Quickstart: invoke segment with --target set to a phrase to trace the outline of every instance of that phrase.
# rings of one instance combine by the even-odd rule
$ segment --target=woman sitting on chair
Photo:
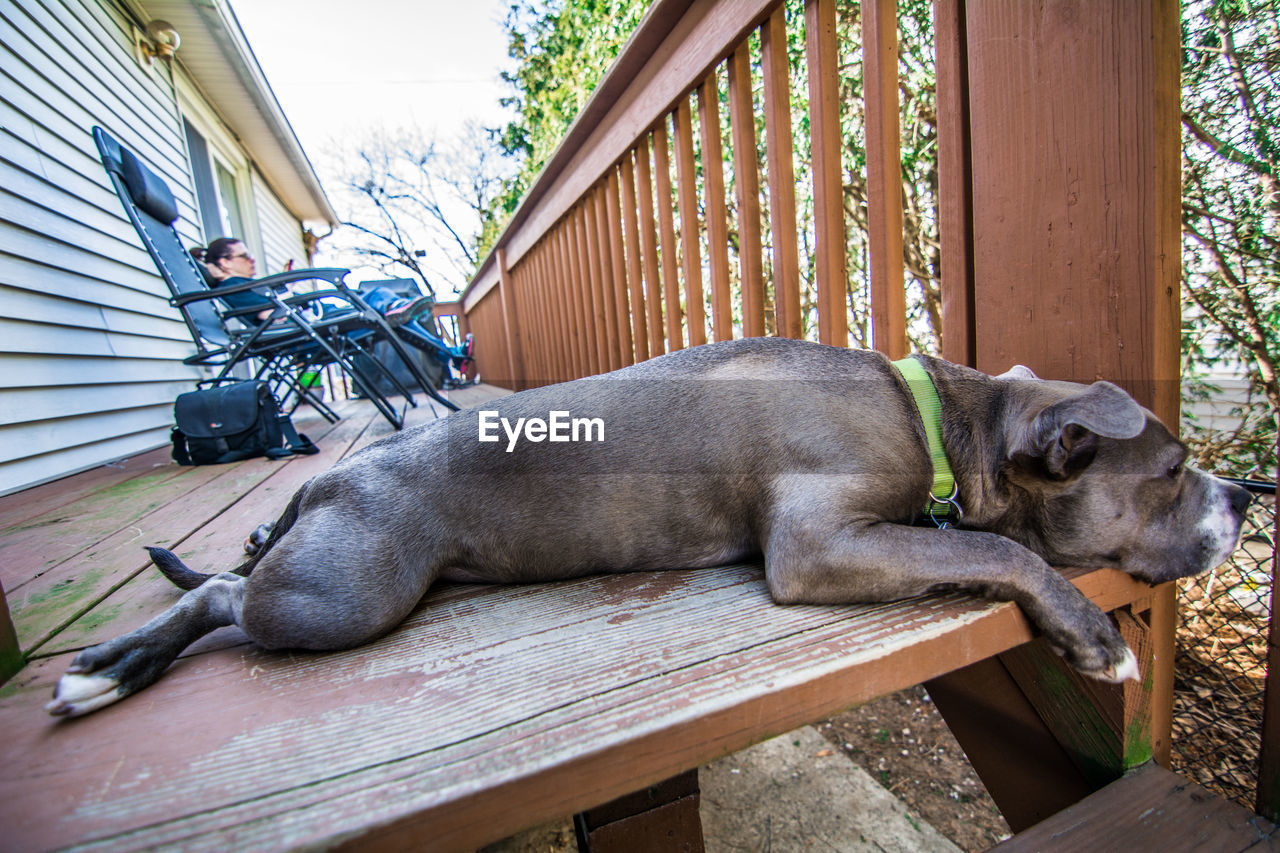
[[[429,317],[433,301],[432,296],[422,295],[411,299],[403,297],[385,287],[376,287],[359,294],[369,307],[381,314],[390,326],[398,329],[404,341],[435,356],[440,361],[464,371],[471,354],[471,340],[462,347],[451,347],[419,322],[420,318]],[[231,237],[221,237],[214,240],[205,248],[191,249],[192,256],[203,264],[213,282],[214,290],[252,280],[256,272],[256,263],[241,240]],[[260,320],[269,317],[275,306],[252,291],[225,294],[222,298],[233,309],[263,308],[256,315]],[[342,310],[318,302],[321,311]]]

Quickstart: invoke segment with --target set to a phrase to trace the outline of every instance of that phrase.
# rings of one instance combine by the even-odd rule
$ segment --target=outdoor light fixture
[[[156,19],[147,24],[144,32],[139,32],[135,27],[135,48],[139,56],[139,60],[149,66],[157,58],[167,61],[171,60],[181,43],[180,35],[174,26],[167,21]]]

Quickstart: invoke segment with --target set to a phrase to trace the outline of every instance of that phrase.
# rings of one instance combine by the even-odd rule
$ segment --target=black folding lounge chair
[[[325,364],[337,364],[397,430],[403,426],[403,411],[398,413],[353,356],[386,339],[410,368],[416,381],[430,397],[452,411],[459,407],[439,395],[428,379],[414,367],[403,342],[381,316],[342,281],[349,270],[330,268],[295,270],[212,291],[202,271],[183,246],[174,226],[177,216],[176,201],[164,181],[104,131],[95,126],[93,136],[113,186],[133,224],[171,292],[170,302],[180,310],[198,349],[185,363],[219,369],[215,377],[199,384],[216,384],[230,378],[230,371],[239,364],[257,361],[256,377],[269,379],[286,396],[292,394],[312,404],[330,421],[337,417],[299,377]],[[256,310],[221,310],[221,295],[251,290],[276,306],[271,318],[259,321]],[[325,313],[321,320],[309,320],[303,311],[309,303],[325,297],[349,305],[349,310]],[[285,286],[308,279],[328,282],[333,289],[289,296]],[[415,407],[412,394],[391,375],[389,379]],[[360,363],[386,371],[376,360],[360,359]]]

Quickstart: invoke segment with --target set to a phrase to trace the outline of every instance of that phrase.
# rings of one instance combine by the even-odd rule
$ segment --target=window
[[[185,117],[183,123],[192,168],[201,223],[206,243],[221,236],[231,236],[248,240],[235,170],[224,162],[210,146],[204,135],[199,132]]]

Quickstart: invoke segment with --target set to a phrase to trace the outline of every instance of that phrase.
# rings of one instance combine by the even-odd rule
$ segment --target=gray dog
[[[1244,490],[1184,465],[1186,450],[1157,419],[1114,385],[1040,381],[1023,367],[997,378],[931,358],[920,358],[941,403],[941,436],[957,487],[948,504],[964,512],[952,530],[926,523],[934,472],[923,419],[902,375],[882,355],[782,339],[747,339],[680,351],[610,374],[519,393],[375,443],[299,488],[260,551],[233,571],[210,576],[191,571],[167,550],[149,549],[158,568],[187,592],[170,610],[133,632],[79,653],[46,708],[55,715],[80,715],[105,706],[154,682],[186,646],[214,628],[234,624],[265,648],[344,649],[368,642],[401,623],[434,581],[541,582],[590,574],[709,566],[762,557],[769,591],[779,604],[879,602],[956,588],[1016,602],[1071,666],[1088,675],[1113,682],[1137,675],[1135,659],[1109,618],[1049,565],[1114,566],[1152,583],[1188,576],[1223,562],[1235,546],[1249,497]]]

